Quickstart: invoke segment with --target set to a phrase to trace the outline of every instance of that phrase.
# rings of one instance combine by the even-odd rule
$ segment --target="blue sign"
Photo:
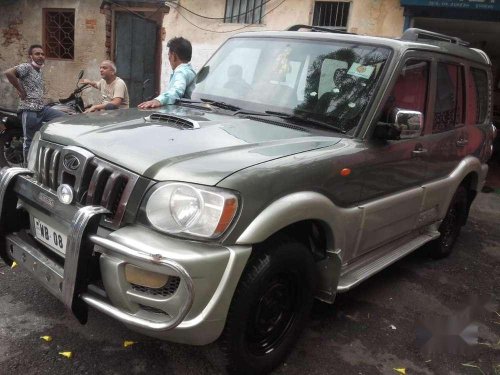
[[[402,6],[410,6],[429,7],[452,8],[456,9],[473,10],[491,10],[500,11],[500,0],[400,0]]]

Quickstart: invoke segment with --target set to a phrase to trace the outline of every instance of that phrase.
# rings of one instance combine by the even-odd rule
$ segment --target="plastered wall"
[[[95,79],[99,78],[98,65],[105,57],[105,16],[100,13],[101,0],[22,0],[14,1],[2,1],[0,13],[0,72],[21,63],[27,61],[27,50],[30,44],[42,44],[43,26],[43,8],[64,8],[75,9],[75,53],[74,60],[55,60],[47,59],[44,69],[46,88],[46,97],[54,99],[66,97],[71,93],[75,86],[77,75],[82,68],[86,71],[86,77]],[[0,106],[15,106],[18,99],[15,91],[2,74],[0,81]],[[94,96],[90,94],[88,100],[93,101]]]
[[[165,43],[174,36],[182,36],[190,40],[193,45],[193,55],[192,64],[197,71],[220,45],[230,36],[244,31],[283,30],[294,24],[311,24],[315,0],[272,0],[266,3],[264,9],[264,14],[268,13],[264,18],[263,25],[249,25],[223,22],[226,0],[180,0],[179,4],[194,12],[209,17],[217,17],[222,19],[206,19],[193,15],[183,9],[172,6],[169,14],[165,15],[164,21],[165,37],[163,49],[165,55],[168,50]],[[360,34],[395,37],[401,35],[403,28],[403,9],[400,5],[399,0],[352,0],[347,30]],[[167,59],[164,55],[162,69],[161,88],[164,90],[169,78],[171,70]]]

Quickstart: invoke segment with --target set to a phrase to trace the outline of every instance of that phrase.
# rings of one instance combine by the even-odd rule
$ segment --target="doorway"
[[[158,85],[158,68],[161,64],[158,51],[159,37],[159,27],[156,21],[141,17],[129,12],[121,11],[116,11],[114,18],[114,46],[114,58],[117,68],[117,75],[126,82],[129,93],[130,103],[130,107],[134,107],[143,101],[155,96]]]

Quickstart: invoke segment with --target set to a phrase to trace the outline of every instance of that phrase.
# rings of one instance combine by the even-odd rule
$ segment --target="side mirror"
[[[376,138],[388,140],[409,139],[418,137],[421,135],[423,128],[423,115],[421,112],[396,108],[390,114],[388,123],[379,122],[376,126],[374,134]]]
[[[197,73],[196,79],[196,83],[199,83],[203,81],[207,76],[209,72],[210,68],[210,67],[206,65]]]
[[[79,72],[78,79],[79,80],[83,77],[84,73],[84,70],[82,70]]]

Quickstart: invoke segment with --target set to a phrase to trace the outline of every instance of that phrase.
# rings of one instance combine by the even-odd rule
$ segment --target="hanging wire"
[[[171,1],[168,0],[164,3],[173,6],[173,8],[177,8],[178,7],[192,14],[201,18],[213,20],[223,20],[227,17],[210,17],[202,15],[191,10],[185,7],[178,3]],[[231,19],[232,18],[238,18],[241,16],[243,16],[253,12],[258,9],[263,7],[266,4],[274,0],[265,0],[259,5],[243,13],[241,13],[236,15],[232,15]]]
[[[178,12],[178,14],[194,27],[204,31],[222,34],[226,33],[230,33],[244,29],[250,27],[256,27],[256,25],[252,24],[245,25],[231,30],[223,31],[218,31],[214,30],[206,29],[197,25],[188,19],[185,15],[181,13],[177,7],[184,9],[188,12],[199,17],[215,20],[224,20],[226,17],[209,17],[203,16],[192,11],[186,8],[179,4],[173,3],[170,1],[166,1],[159,6],[149,17],[146,17],[141,14],[136,12],[121,4],[112,0],[106,0],[108,2],[115,5],[140,18],[145,20],[149,20],[155,13],[168,3],[171,5],[176,5],[171,7]],[[272,1],[273,0],[266,0],[256,7],[251,10],[232,17],[238,17],[246,14],[255,10]],[[287,0],[282,0],[281,2],[264,14],[261,18],[263,18],[272,12],[284,3]]]
[[[199,26],[195,24],[191,21],[177,9],[174,8],[180,16],[184,18],[188,23],[197,28],[201,30],[209,32],[222,34],[226,33],[230,33],[244,29],[250,27],[255,27],[258,25],[250,24],[241,27],[230,30],[224,31],[219,31],[206,29]],[[263,15],[262,18],[263,18],[272,12],[284,3],[287,0],[282,0],[282,1]]]
[[[162,7],[167,6],[163,3],[162,2],[156,10],[155,10],[147,17],[130,9],[128,7],[121,4],[112,0],[106,0],[106,2],[108,2],[117,6],[134,15],[142,19],[146,20],[150,20]]]

